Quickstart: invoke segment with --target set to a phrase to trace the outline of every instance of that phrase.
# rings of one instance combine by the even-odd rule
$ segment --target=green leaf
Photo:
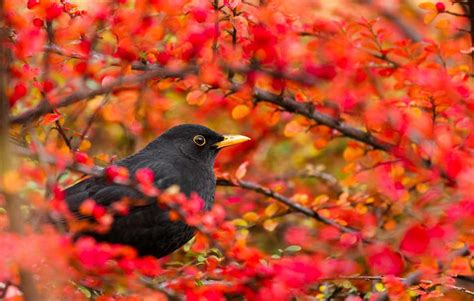
[[[289,247],[285,248],[285,251],[290,252],[297,252],[301,250],[302,249],[301,246],[295,245],[290,245],[292,246],[287,246]]]
[[[92,297],[92,292],[87,288],[83,286],[78,285],[78,287],[77,285],[79,291],[84,294],[85,297],[89,299],[90,298]]]

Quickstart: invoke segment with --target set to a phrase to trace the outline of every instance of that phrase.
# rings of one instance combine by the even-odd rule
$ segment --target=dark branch
[[[223,178],[219,178],[216,185],[224,186],[237,187],[248,190],[253,191],[266,196],[274,199],[287,206],[293,210],[301,213],[318,221],[336,228],[342,232],[349,233],[357,234],[361,238],[363,242],[368,243],[372,243],[372,241],[368,239],[362,237],[362,234],[357,230],[353,228],[341,225],[335,221],[322,216],[315,211],[309,208],[300,205],[288,198],[270,189],[253,182],[238,180],[231,180]]]
[[[154,68],[153,70],[137,75],[126,76],[118,78],[110,83],[104,85],[96,89],[84,89],[73,93],[60,100],[57,104],[53,105],[43,102],[38,105],[38,106],[10,119],[11,124],[25,124],[42,116],[47,113],[52,112],[53,109],[67,106],[82,100],[92,98],[96,96],[108,93],[123,85],[132,84],[140,84],[155,78],[178,77],[183,77],[187,74],[196,73],[198,68],[192,67],[186,67],[186,68],[174,70],[163,68]]]
[[[274,94],[258,88],[254,88],[254,96],[257,100],[272,103],[284,109],[289,112],[297,113],[317,122],[318,123],[334,129],[346,136],[371,146],[375,149],[377,149],[389,152],[394,147],[390,144],[380,140],[366,132],[350,126],[333,117],[321,113],[317,111],[311,106],[296,101],[290,97],[282,96]]]

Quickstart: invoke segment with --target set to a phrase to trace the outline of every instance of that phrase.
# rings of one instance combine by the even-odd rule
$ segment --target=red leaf
[[[47,7],[46,10],[46,19],[47,21],[51,21],[58,17],[63,11],[62,7],[56,3],[53,3]]]
[[[416,254],[420,254],[424,253],[427,249],[430,241],[428,234],[427,229],[421,226],[417,225],[407,230],[401,242],[400,247],[401,250],[409,253]]]
[[[11,107],[21,98],[25,96],[27,92],[27,89],[25,85],[21,83],[20,83],[15,86],[14,91],[9,100],[10,106]]]
[[[447,173],[448,177],[455,179],[457,176],[462,170],[464,166],[464,164],[463,159],[462,159],[460,154],[456,152],[451,152],[446,155],[445,161],[446,159]]]
[[[402,273],[404,268],[404,263],[400,254],[392,250],[388,247],[384,246],[378,246],[372,248],[369,252],[368,261],[369,265],[373,271],[377,274],[388,275],[398,275]]]
[[[192,16],[198,23],[202,23],[206,21],[208,14],[208,10],[204,8],[196,7],[198,8],[193,8],[190,12]]]
[[[75,71],[81,74],[85,73],[87,69],[87,63],[84,61],[83,61],[76,64],[75,69]]]
[[[127,61],[133,61],[137,59],[138,57],[132,50],[124,48],[125,47],[118,47],[115,55],[122,59],[123,59]]]
[[[306,67],[306,72],[318,78],[328,80],[332,80],[337,74],[335,67],[331,65],[326,64],[324,65],[320,65],[308,64]]]
[[[40,123],[40,125],[48,125],[58,120],[62,117],[61,114],[57,113],[49,113],[45,115]]]

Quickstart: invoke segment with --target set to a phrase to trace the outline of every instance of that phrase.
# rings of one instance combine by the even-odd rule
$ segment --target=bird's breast
[[[205,210],[209,210],[212,206],[214,202],[214,197],[215,191],[216,181],[213,169],[209,168],[206,166],[201,166],[198,164],[185,164],[184,168],[178,169],[182,172],[181,177],[181,183],[178,183],[182,192],[189,197],[192,193],[196,193],[204,200],[205,204]]]

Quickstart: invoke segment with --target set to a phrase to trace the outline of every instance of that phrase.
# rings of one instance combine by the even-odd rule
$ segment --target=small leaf
[[[40,123],[40,125],[49,125],[54,122],[58,120],[62,117],[61,114],[57,113],[49,113],[45,115]]]
[[[82,140],[79,146],[79,150],[83,152],[87,151],[89,150],[91,146],[91,142],[89,140],[85,139],[83,140]]]
[[[232,118],[237,120],[245,117],[249,114],[251,110],[250,109],[247,105],[237,105],[232,111]]]
[[[194,90],[189,93],[188,93],[186,97],[186,101],[191,105],[196,105],[200,106],[201,105],[205,102],[207,98],[207,94],[200,90]]]
[[[300,133],[305,131],[306,128],[299,123],[298,121],[294,120],[285,125],[284,134],[287,137],[293,137]]]
[[[423,2],[419,4],[418,7],[424,10],[435,11],[437,10],[435,4],[431,2]]]
[[[266,207],[264,212],[265,216],[270,217],[274,216],[275,214],[279,209],[279,205],[275,202]]]
[[[297,252],[301,250],[302,249],[301,246],[295,245],[290,245],[292,246],[288,246],[287,249],[286,247],[284,251],[289,252]]]
[[[364,152],[363,148],[350,146],[344,150],[343,157],[346,161],[350,162],[355,160],[363,156]]]
[[[248,225],[247,221],[243,219],[239,218],[238,219],[234,219],[232,222],[235,226],[242,227],[247,227]]]
[[[90,299],[92,296],[92,294],[90,290],[83,286],[78,286],[78,290],[87,298]]]
[[[425,24],[429,24],[437,17],[438,13],[436,12],[431,12],[427,13],[424,17],[423,20]]]
[[[278,222],[275,221],[271,219],[268,219],[264,221],[263,225],[264,229],[265,229],[270,232],[274,231],[277,226],[278,226]]]
[[[438,29],[443,30],[443,29],[447,29],[449,27],[450,23],[448,19],[444,19],[442,20],[441,20],[437,23],[435,27]]]
[[[249,163],[250,162],[246,161],[240,165],[235,173],[235,177],[239,180],[240,180],[246,175],[247,171],[247,167]]]

